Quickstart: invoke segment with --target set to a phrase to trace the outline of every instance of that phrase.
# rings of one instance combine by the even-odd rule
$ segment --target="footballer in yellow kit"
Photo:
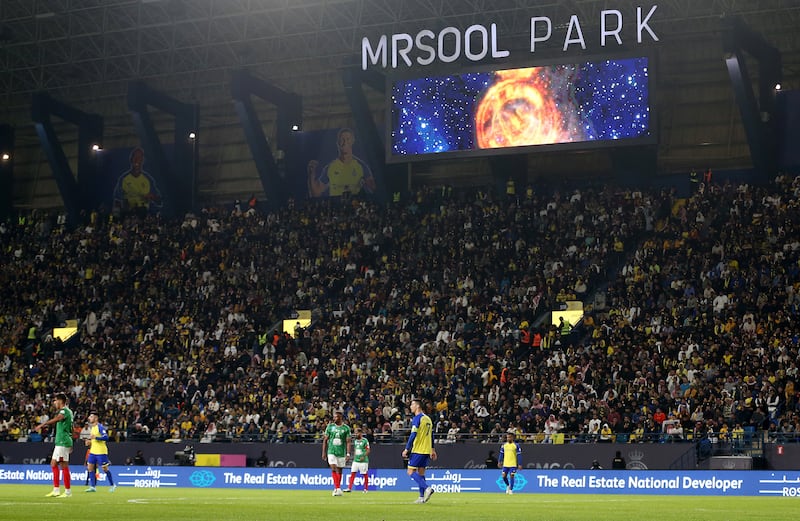
[[[108,456],[108,451],[107,442],[109,438],[108,432],[104,425],[99,422],[99,417],[96,411],[92,411],[88,418],[90,426],[90,438],[86,440],[86,445],[89,446],[89,455],[87,461],[87,469],[90,481],[90,485],[86,492],[95,492],[97,483],[97,474],[96,470],[98,467],[102,468],[106,476],[110,486],[109,492],[113,492],[117,488],[114,484],[113,477],[109,469],[110,462]]]
[[[515,479],[517,471],[522,469],[521,454],[521,448],[518,442],[516,442],[514,433],[506,433],[506,443],[501,445],[498,460],[498,466],[502,467],[502,478],[506,486],[506,494],[513,494],[515,483]]]

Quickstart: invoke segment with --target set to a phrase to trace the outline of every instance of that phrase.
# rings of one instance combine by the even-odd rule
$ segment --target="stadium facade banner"
[[[289,193],[299,201],[308,198],[337,197],[346,193],[368,197],[376,190],[375,180],[373,176],[374,166],[367,162],[362,141],[354,129],[344,127],[333,129],[293,132],[289,152],[286,156],[286,170],[291,173],[286,180]]]
[[[589,470],[537,471],[518,471],[515,486],[516,493],[559,493],[720,496],[765,496],[800,497],[800,471],[786,473],[763,471],[627,471]],[[329,490],[333,486],[330,470],[301,468],[290,469],[210,468],[161,466],[157,467],[127,467],[115,468],[116,484],[121,487],[148,488],[230,488],[308,490]],[[505,486],[498,470],[430,470],[426,478],[436,493],[504,492]],[[47,467],[26,465],[5,465],[0,468],[0,484],[50,484],[52,472]],[[370,486],[372,491],[414,492],[418,488],[401,469],[378,470],[370,470]],[[86,470],[72,473],[71,478],[77,483],[84,481]],[[357,477],[355,483],[356,491],[362,487],[361,477]]]
[[[488,59],[496,60],[513,58],[511,51],[502,45],[502,35],[497,24],[490,21],[486,23],[472,25],[464,29],[450,26],[435,30],[424,28],[414,34],[405,33],[383,34],[376,38],[362,37],[361,50],[362,71],[370,68],[393,69],[430,66],[465,61],[479,62]],[[624,45],[640,45],[661,41],[651,24],[657,21],[657,5],[623,9],[606,8],[600,11],[598,18],[590,20],[583,19],[577,14],[570,15],[568,19],[553,19],[545,13],[532,13],[530,20],[530,54],[540,50],[560,46],[562,52],[577,50],[585,51],[590,47],[596,50],[611,51]]]
[[[142,147],[131,147],[127,148],[104,149],[98,153],[98,160],[103,182],[98,183],[94,188],[98,193],[97,201],[103,201],[107,208],[113,208],[125,210],[142,209],[153,213],[168,209],[169,202],[164,198],[160,184],[148,171],[148,159]],[[168,144],[163,146],[168,160],[173,157],[174,145]]]

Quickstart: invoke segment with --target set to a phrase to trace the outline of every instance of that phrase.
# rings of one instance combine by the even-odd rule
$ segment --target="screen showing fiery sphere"
[[[397,81],[393,83],[391,91],[391,119],[390,152],[393,157],[500,148],[631,139],[650,136],[650,118],[648,84],[648,66],[646,57],[471,73]]]

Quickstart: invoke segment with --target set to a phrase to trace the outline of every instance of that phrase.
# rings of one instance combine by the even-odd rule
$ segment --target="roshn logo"
[[[515,479],[513,491],[520,491],[526,486],[527,482],[525,478],[521,473],[517,472],[515,476]],[[501,491],[506,491],[507,487],[501,476],[495,481]],[[510,478],[510,474],[508,477]]]
[[[648,470],[648,468],[644,462],[642,461],[644,457],[644,453],[640,451],[632,451],[628,453],[629,460],[626,466],[627,469],[634,470]]]
[[[194,472],[189,476],[189,480],[193,486],[198,487],[210,487],[216,480],[216,478],[212,472],[207,470],[199,470]]]

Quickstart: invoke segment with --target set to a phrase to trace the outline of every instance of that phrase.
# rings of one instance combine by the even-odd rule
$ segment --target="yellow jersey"
[[[509,443],[507,442],[502,444],[500,450],[500,459],[503,467],[511,467],[516,468],[520,465],[521,459],[521,448],[517,442],[513,442]]]
[[[432,430],[432,422],[429,416],[423,413],[419,413],[413,418],[412,422],[411,433],[415,435],[411,449],[411,453],[430,455],[433,447]]]
[[[91,441],[90,450],[90,454],[104,455],[108,454],[107,442],[108,438],[108,433],[104,426],[98,423],[97,425],[92,426],[90,431],[93,438]]]
[[[360,162],[354,158],[346,162],[344,162],[337,158],[328,165],[326,174],[328,179],[330,196],[340,196],[346,192],[353,194],[360,193],[364,177],[364,170]]]
[[[149,207],[149,202],[147,198],[151,191],[151,185],[147,176],[143,174],[136,176],[129,174],[123,177],[122,182],[122,191],[129,208],[145,208]]]

